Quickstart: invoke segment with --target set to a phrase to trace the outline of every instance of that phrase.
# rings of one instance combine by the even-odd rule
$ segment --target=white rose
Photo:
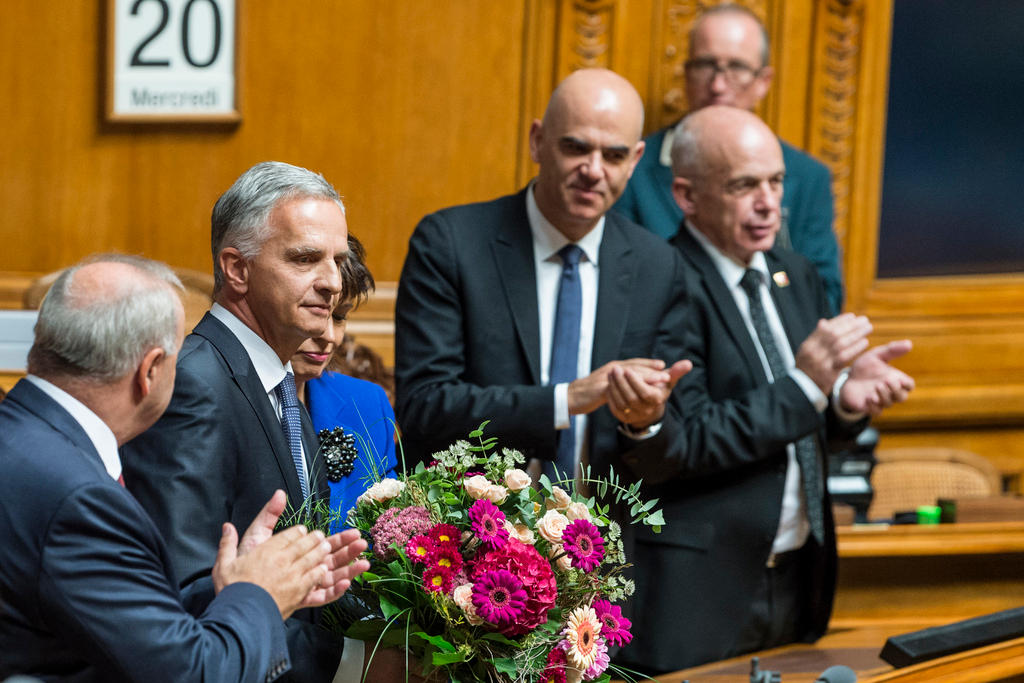
[[[572,502],[567,508],[565,512],[566,515],[569,520],[577,520],[581,519],[589,521],[591,520],[591,515],[589,509],[585,503],[579,502]]]
[[[533,532],[526,524],[520,523],[513,524],[506,518],[504,526],[510,536],[515,538],[524,544],[532,546],[535,542],[535,537]]]
[[[513,492],[518,492],[524,489],[532,483],[530,475],[524,471],[519,469],[510,469],[505,471],[504,476],[505,485]]]
[[[507,499],[508,491],[504,486],[492,484],[487,489],[485,493],[485,497],[496,505],[500,505]]]
[[[546,501],[546,506],[548,509],[565,510],[572,501],[568,493],[558,486],[552,486],[552,497]]]
[[[537,531],[543,538],[551,543],[561,544],[563,531],[569,523],[569,519],[559,511],[555,510],[549,510],[537,521]]]
[[[475,500],[479,500],[487,496],[487,492],[491,485],[487,478],[482,475],[475,475],[464,480],[464,487],[467,493]]]
[[[558,559],[554,561],[558,569],[562,571],[567,571],[572,568],[571,559],[564,551],[562,544],[553,544],[549,550],[549,555],[551,558],[558,556]]]
[[[363,503],[369,501],[384,502],[394,498],[400,494],[405,488],[405,483],[392,478],[386,478],[373,484],[366,492],[359,496],[356,502]]]
[[[453,592],[453,599],[458,607],[465,613],[468,622],[472,625],[479,625],[483,623],[483,619],[476,614],[476,608],[472,601],[472,584],[466,583],[455,588]]]

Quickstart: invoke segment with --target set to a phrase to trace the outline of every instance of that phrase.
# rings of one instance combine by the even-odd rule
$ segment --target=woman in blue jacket
[[[291,360],[298,395],[309,411],[314,427],[321,436],[321,447],[327,460],[332,509],[341,513],[332,527],[331,532],[347,527],[344,521],[359,495],[381,478],[396,476],[395,414],[383,388],[375,383],[327,370],[343,339],[348,312],[365,300],[375,281],[365,263],[365,250],[356,237],[349,235],[349,256],[342,268],[342,297],[332,315],[332,322],[320,337],[306,339]],[[356,450],[354,461],[344,441]]]

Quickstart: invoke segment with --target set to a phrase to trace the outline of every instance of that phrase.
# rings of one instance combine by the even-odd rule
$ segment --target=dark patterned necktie
[[[816,541],[820,544],[824,542],[824,529],[822,496],[823,492],[821,471],[818,462],[818,446],[814,433],[796,440],[795,444],[796,458],[799,465],[806,504],[806,509],[811,532]],[[774,380],[778,380],[787,376],[788,372],[770,328],[760,295],[761,273],[754,269],[747,269],[740,283],[747,294],[750,302],[750,316],[759,341],[768,361]]]
[[[583,250],[575,244],[567,244],[558,253],[564,263],[558,290],[549,372],[549,385],[571,382],[577,378],[577,374],[582,306],[582,294],[578,266]],[[550,479],[554,478],[554,466],[563,475],[572,479],[575,475],[575,416],[570,416],[570,427],[558,431],[555,462],[544,462],[544,470]]]
[[[276,394],[281,406],[282,414],[281,422],[285,437],[288,443],[299,480],[304,502],[309,496],[309,490],[304,468],[301,447],[301,408],[297,396],[293,373],[286,373],[285,377],[275,389]]]

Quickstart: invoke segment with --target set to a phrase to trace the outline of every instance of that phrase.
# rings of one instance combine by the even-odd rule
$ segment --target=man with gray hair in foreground
[[[347,259],[347,224],[338,192],[320,174],[281,162],[262,162],[245,171],[216,202],[211,217],[211,242],[215,280],[214,305],[184,342],[177,364],[177,378],[169,408],[154,426],[126,445],[126,482],[168,540],[169,559],[185,585],[208,575],[216,557],[219,539],[209,526],[225,518],[240,526],[248,525],[274,490],[283,489],[293,510],[300,510],[306,501],[328,501],[329,491],[323,459],[310,418],[297,399],[290,359],[305,339],[322,335],[342,292],[341,268]],[[320,625],[320,610],[300,610],[288,622],[288,641],[293,667],[287,679],[314,683],[333,680],[342,655],[342,640]]]
[[[118,447],[151,425],[166,408],[174,384],[177,353],[183,338],[183,308],[175,290],[182,287],[168,267],[139,258],[107,255],[68,269],[58,277],[40,310],[26,378],[19,382],[0,406],[0,546],[5,551],[0,576],[0,679],[15,674],[80,681],[270,681],[290,667],[282,620],[301,606],[325,604],[345,591],[352,576],[366,568],[365,563],[348,564],[366,545],[354,535],[331,537],[296,527],[269,535],[284,506],[284,494],[276,492],[239,543],[235,526],[223,524],[211,579],[184,594],[179,591],[161,534],[134,498],[123,488]]]

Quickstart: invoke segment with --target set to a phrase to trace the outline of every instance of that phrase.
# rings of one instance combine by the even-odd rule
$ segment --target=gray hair
[[[281,162],[267,161],[255,165],[242,174],[216,202],[211,215],[211,245],[213,258],[214,292],[218,292],[223,285],[224,275],[220,267],[218,256],[224,248],[235,247],[247,259],[255,257],[270,234],[268,219],[275,207],[283,201],[298,198],[310,198],[334,201],[344,213],[345,208],[337,191],[323,176],[303,168]]]
[[[746,16],[753,20],[759,29],[761,37],[761,68],[768,66],[770,59],[770,38],[766,28],[762,21],[753,11],[746,7],[732,2],[726,2],[705,9],[698,17],[692,26],[689,35],[689,41],[691,52],[695,36],[699,26],[703,19],[710,16],[722,14],[734,14]]]
[[[168,265],[140,257],[120,254],[104,254],[91,257],[63,271],[57,278],[43,300],[34,330],[35,338],[29,353],[28,372],[42,376],[71,376],[103,382],[119,379],[135,369],[149,350],[160,347],[169,355],[177,352],[177,327],[181,317],[179,293],[184,290],[180,281]],[[139,277],[126,278],[110,284],[109,291],[91,292],[75,286],[75,275],[83,266],[102,262],[124,263],[139,270]]]
[[[671,159],[672,173],[674,177],[683,177],[694,181],[703,171],[704,161],[703,157],[704,153],[697,134],[696,126],[692,124],[691,115],[687,115],[675,127],[672,134]]]

